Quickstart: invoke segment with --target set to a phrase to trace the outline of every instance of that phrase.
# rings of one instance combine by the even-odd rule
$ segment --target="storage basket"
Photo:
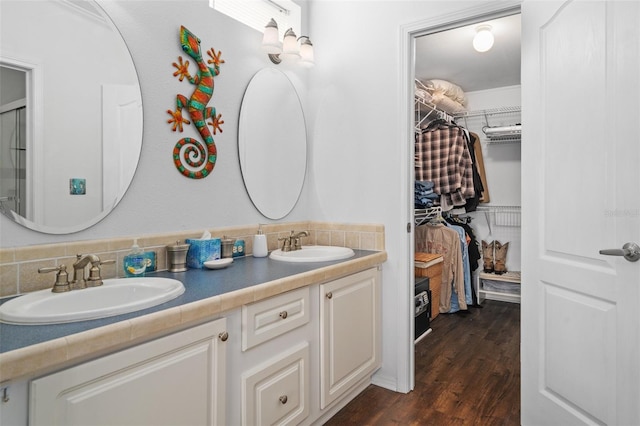
[[[433,320],[439,313],[440,297],[441,291],[442,277],[443,255],[440,254],[424,253],[419,252],[414,255],[415,264],[414,271],[415,277],[429,277],[430,281],[431,299],[431,319]]]

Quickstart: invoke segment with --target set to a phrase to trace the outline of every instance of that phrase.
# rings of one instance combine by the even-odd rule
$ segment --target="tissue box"
[[[221,240],[218,238],[204,240],[200,239],[186,239],[186,243],[190,244],[187,254],[187,267],[189,268],[202,269],[205,261],[221,259]]]

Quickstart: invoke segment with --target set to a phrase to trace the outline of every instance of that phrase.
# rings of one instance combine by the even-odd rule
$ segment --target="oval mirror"
[[[104,218],[120,201],[133,178],[140,154],[142,141],[142,103],[138,77],[129,51],[116,27],[105,12],[92,0],[55,0],[39,1],[1,0],[0,5],[0,108],[1,115],[0,162],[0,208],[4,214],[24,226],[37,231],[54,234],[65,234],[86,229]]]
[[[300,195],[305,178],[307,155],[305,122],[301,104],[294,86],[285,74],[274,68],[264,68],[256,73],[250,82],[243,97],[239,121],[239,155],[242,174],[247,191],[255,207],[266,217],[272,219],[281,219],[293,209]]]

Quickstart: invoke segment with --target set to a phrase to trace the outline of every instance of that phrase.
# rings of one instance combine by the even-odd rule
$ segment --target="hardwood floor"
[[[467,314],[440,314],[431,324],[433,332],[415,346],[415,389],[407,394],[397,393],[372,385],[334,416],[326,425],[502,425],[507,426],[520,424],[520,305],[495,301],[485,301],[482,308],[471,308]]]

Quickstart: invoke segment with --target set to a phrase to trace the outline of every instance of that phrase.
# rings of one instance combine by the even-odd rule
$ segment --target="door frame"
[[[44,216],[43,201],[44,194],[42,189],[44,156],[44,129],[43,66],[41,60],[32,58],[25,58],[10,52],[2,52],[0,59],[1,66],[25,72],[26,96],[26,177],[27,206],[25,219],[35,222],[41,222]]]
[[[398,392],[408,392],[414,389],[415,383],[414,334],[414,288],[415,284],[414,271],[414,229],[415,225],[413,188],[415,179],[414,168],[415,163],[414,159],[415,149],[413,140],[415,59],[415,38],[436,32],[455,28],[505,16],[520,13],[523,0],[510,0],[497,2],[487,2],[464,10],[406,24],[400,27],[399,71],[400,103],[399,107],[401,122],[400,138],[408,143],[400,144],[401,156],[404,160],[401,165],[401,170],[405,180],[404,191],[402,192],[401,217],[407,223],[407,239],[401,256],[406,259],[405,277],[403,281],[408,283],[408,287],[400,290],[400,311],[408,314],[404,324],[401,320],[399,325],[401,330],[400,337],[405,337],[408,346],[398,345],[398,359],[407,361],[398,365]]]

